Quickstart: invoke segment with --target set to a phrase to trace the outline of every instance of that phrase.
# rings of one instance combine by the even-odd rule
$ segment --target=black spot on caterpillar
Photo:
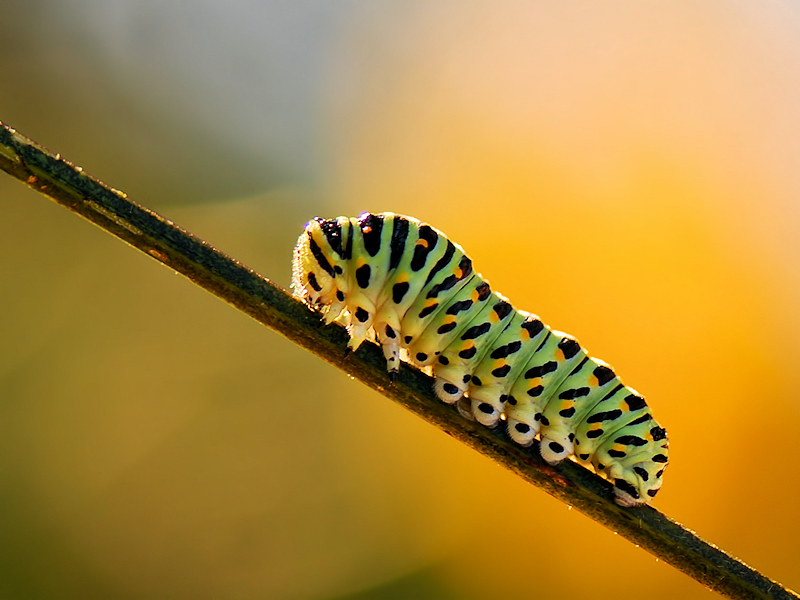
[[[436,229],[413,218],[390,213],[364,214],[357,218],[313,219],[307,224],[295,247],[292,286],[295,296],[323,312],[327,323],[342,316],[346,321],[353,351],[372,333],[383,348],[390,376],[396,374],[401,353],[419,367],[430,367],[435,377],[435,392],[442,401],[466,406],[476,421],[493,428],[504,418],[509,436],[519,445],[530,446],[538,437],[543,458],[552,465],[572,456],[614,484],[615,501],[624,507],[647,503],[659,491],[669,454],[666,431],[658,425],[643,397],[623,384],[608,364],[589,356],[574,337],[548,328],[537,316],[514,308],[505,298],[492,290],[460,247]]]

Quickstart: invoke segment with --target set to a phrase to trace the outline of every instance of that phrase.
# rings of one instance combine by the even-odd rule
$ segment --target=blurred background
[[[800,315],[800,7],[790,2],[403,2],[309,1],[3,0],[0,24],[0,119],[285,287],[289,282],[292,245],[307,219],[388,210],[426,219],[462,245],[494,287],[556,328],[572,333],[647,398],[670,435],[672,462],[656,507],[784,585],[800,589],[800,468],[792,453],[800,432]],[[657,599],[710,597],[699,584],[475,453],[143,255],[6,176],[0,180],[0,598],[217,598],[314,600],[548,598],[618,598],[621,587]]]

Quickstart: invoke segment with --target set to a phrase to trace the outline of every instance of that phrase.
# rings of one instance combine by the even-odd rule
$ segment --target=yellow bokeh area
[[[800,354],[800,9],[787,3],[385,2],[177,4],[77,2],[69,9],[54,0],[10,3],[0,24],[0,119],[278,283],[289,285],[292,246],[307,219],[390,210],[424,219],[461,244],[493,287],[611,364],[626,383],[643,393],[670,437],[671,463],[655,507],[789,588],[800,589],[800,470],[793,454],[800,431],[800,400],[795,373]],[[0,598],[260,598],[324,600],[546,598],[708,598],[710,592],[683,574],[516,477],[211,296],[181,277],[11,179],[0,176]]]

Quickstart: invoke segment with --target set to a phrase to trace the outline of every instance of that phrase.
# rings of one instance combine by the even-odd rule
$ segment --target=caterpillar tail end
[[[639,506],[647,504],[647,501],[641,498],[641,497],[633,486],[623,480],[618,479],[615,483],[613,490],[614,494],[614,499],[617,504],[623,507],[628,508]]]

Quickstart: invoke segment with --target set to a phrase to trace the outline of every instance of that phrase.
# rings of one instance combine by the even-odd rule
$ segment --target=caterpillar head
[[[317,217],[309,222],[300,236],[295,247],[293,263],[292,290],[295,296],[315,308],[327,308],[326,317],[327,322],[334,320],[341,312],[345,305],[345,299],[347,291],[346,280],[343,276],[345,263],[342,254],[342,232],[350,226],[346,217],[327,221]]]

